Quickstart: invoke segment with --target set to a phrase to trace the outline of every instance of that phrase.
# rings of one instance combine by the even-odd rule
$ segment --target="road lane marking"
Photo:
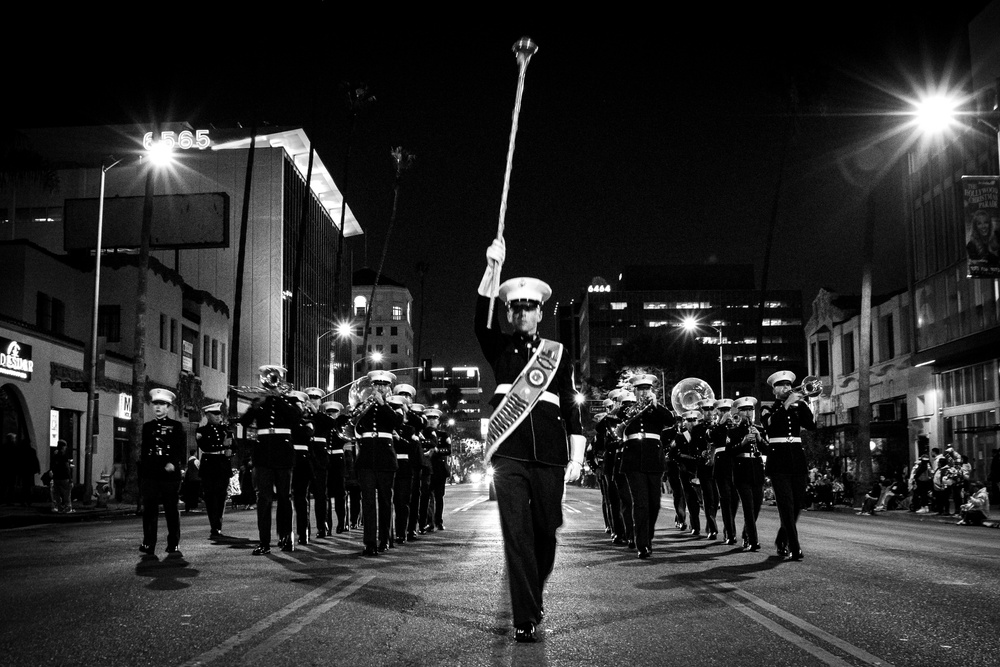
[[[352,581],[351,577],[341,577],[333,579],[320,586],[256,623],[251,627],[237,633],[214,648],[199,655],[186,662],[182,663],[179,667],[197,667],[208,664],[222,657],[234,649],[248,642],[268,629],[283,619],[346,581],[348,585],[334,596],[334,604],[370,581],[375,575],[369,575]],[[340,594],[349,591],[345,594]]]
[[[564,508],[563,509],[571,513],[582,513],[581,510],[572,507],[565,503],[563,503],[562,507]]]
[[[791,631],[753,609],[740,600],[733,599],[737,596],[797,627],[803,631],[834,646],[838,649],[867,664],[880,667],[894,667],[891,663],[845,641],[739,588],[720,584],[712,585],[694,582],[695,587],[714,597],[763,626],[778,636],[814,656],[830,667],[850,667],[850,663],[831,653],[805,638]]]
[[[451,510],[452,513],[463,512],[467,511],[471,508],[490,499],[488,496],[482,495],[484,496],[478,496],[464,505]]]

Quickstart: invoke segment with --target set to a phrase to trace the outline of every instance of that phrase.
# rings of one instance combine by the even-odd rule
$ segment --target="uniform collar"
[[[536,332],[532,334],[523,334],[519,332],[515,333],[514,336],[515,341],[519,342],[534,343],[538,343],[540,337],[536,330]]]

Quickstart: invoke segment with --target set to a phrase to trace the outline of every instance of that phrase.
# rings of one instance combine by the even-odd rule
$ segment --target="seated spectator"
[[[960,513],[962,518],[957,525],[971,525],[976,526],[983,525],[983,522],[989,519],[989,511],[990,503],[988,494],[988,490],[981,482],[972,482],[971,487],[973,491],[967,502],[960,507]]]
[[[814,495],[817,508],[822,509],[832,509],[834,502],[834,495],[833,484],[829,474],[824,474],[814,483]]]
[[[857,512],[858,515],[871,516],[873,515],[878,501],[881,495],[882,488],[878,481],[874,481],[870,489],[865,497],[861,511]]]

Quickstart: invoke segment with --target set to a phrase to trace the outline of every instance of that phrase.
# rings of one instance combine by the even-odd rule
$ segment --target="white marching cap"
[[[160,388],[155,388],[150,390],[149,394],[150,396],[150,402],[162,401],[171,404],[173,404],[177,396],[172,392],[166,389]]]
[[[621,396],[621,403],[630,402],[636,402],[636,398],[635,394],[631,392],[625,391]]]
[[[386,397],[386,401],[389,405],[403,407],[406,405],[406,398],[401,395],[397,394]]]
[[[321,388],[317,387],[309,387],[304,390],[304,392],[309,398],[322,399],[326,393]]]
[[[395,374],[384,370],[372,370],[367,375],[371,382],[383,382],[391,384],[394,384],[396,380]]]
[[[266,364],[259,367],[259,374],[265,374],[271,371],[276,371],[283,377],[287,372],[284,366],[277,364]]]
[[[609,409],[613,407],[614,403],[613,399],[607,398],[602,402],[602,406],[607,409]]]
[[[425,408],[424,404],[414,403],[410,405],[410,411],[419,414],[425,414]]]
[[[649,374],[638,374],[632,376],[629,380],[633,387],[650,386],[655,382],[656,376]]]
[[[755,408],[758,402],[757,399],[751,396],[745,396],[739,398],[734,401],[733,406],[738,409],[749,408]]]
[[[715,399],[706,398],[701,400],[697,403],[698,408],[703,409],[701,410],[708,409],[714,409],[715,405]]]
[[[608,394],[608,398],[612,400],[620,400],[621,396],[627,391],[621,387],[610,390]]]
[[[308,400],[308,396],[305,392],[297,390],[288,391],[286,395],[297,400],[302,403],[306,403]]]
[[[702,415],[698,410],[688,410],[683,413],[682,416],[685,419],[701,419]]]
[[[796,375],[790,371],[779,371],[774,373],[767,378],[767,383],[772,387],[776,384],[782,382],[786,382],[791,385],[796,380]]]
[[[204,405],[201,410],[206,413],[221,413],[222,403],[220,402]]]
[[[440,409],[434,408],[429,408],[424,411],[425,416],[429,418],[439,418],[442,413]]]
[[[327,401],[321,404],[321,408],[325,411],[335,410],[339,411],[343,411],[344,407],[340,402],[334,401]]]
[[[731,399],[717,399],[714,404],[715,409],[724,410],[728,410],[732,408],[734,401]]]
[[[528,301],[543,304],[551,297],[552,291],[548,284],[538,279],[527,277],[516,277],[502,283],[499,288],[499,298],[506,303]]]
[[[399,395],[408,395],[411,399],[415,397],[416,391],[414,387],[408,384],[404,383],[400,383],[395,386],[393,392]]]

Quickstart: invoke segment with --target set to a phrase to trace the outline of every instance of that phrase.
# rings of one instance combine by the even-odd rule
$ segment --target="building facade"
[[[352,366],[390,370],[396,374],[397,382],[417,386],[418,373],[415,368],[413,326],[412,322],[413,302],[410,292],[404,285],[385,275],[378,277],[376,287],[376,272],[370,269],[361,269],[353,273],[352,302],[353,306],[352,319],[353,337]],[[363,327],[371,309],[366,343],[364,343]],[[363,366],[360,362],[367,356],[368,362]]]

